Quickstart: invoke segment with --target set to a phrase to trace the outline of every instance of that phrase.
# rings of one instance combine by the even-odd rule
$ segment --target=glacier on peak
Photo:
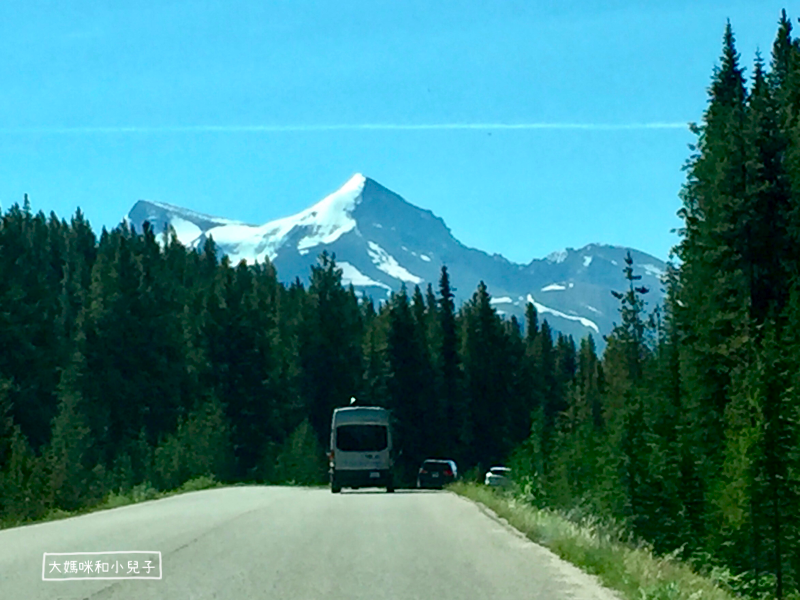
[[[352,177],[339,189],[312,206],[294,215],[274,220],[259,226],[231,223],[212,228],[206,231],[204,235],[213,237],[216,243],[230,246],[234,251],[230,252],[232,260],[262,261],[266,258],[274,260],[280,247],[286,242],[290,234],[297,229],[303,229],[304,234],[297,243],[297,250],[302,254],[306,254],[310,249],[323,244],[330,244],[346,233],[356,228],[356,222],[352,215],[353,210],[360,200],[366,180],[364,176],[359,173]]]

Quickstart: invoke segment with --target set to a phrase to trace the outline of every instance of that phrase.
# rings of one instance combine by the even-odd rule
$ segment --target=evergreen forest
[[[492,464],[508,463],[537,506],[608,519],[658,551],[740,574],[742,594],[785,597],[800,587],[800,42],[784,12],[768,60],[758,54],[747,68],[737,51],[730,23],[724,30],[721,59],[711,78],[706,111],[695,125],[679,204],[682,229],[664,282],[665,302],[653,307],[630,258],[619,273],[617,324],[600,353],[593,337],[578,340],[558,334],[529,304],[524,323],[497,314],[485,285],[479,282],[470,300],[457,307],[445,266],[436,285],[405,289],[378,303],[344,285],[334,256],[322,254],[307,281],[281,282],[272,264],[231,264],[209,240],[201,250],[186,249],[171,231],[134,230],[126,224],[96,233],[79,209],[69,220],[33,212],[27,199],[0,214],[0,515],[5,524],[31,522],[56,509],[75,512],[99,504],[108,494],[146,485],[167,491],[203,474],[222,482],[325,484],[331,411],[351,401],[391,408],[402,453],[397,462],[400,484],[412,485],[419,463],[429,457],[455,458],[461,472],[476,478]]]

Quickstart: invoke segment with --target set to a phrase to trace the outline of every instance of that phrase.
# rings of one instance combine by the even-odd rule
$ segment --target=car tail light
[[[427,474],[427,470],[423,469],[420,469],[419,473],[422,474]]]
[[[447,476],[452,476],[453,474],[452,470],[448,469],[444,471],[444,475]]]

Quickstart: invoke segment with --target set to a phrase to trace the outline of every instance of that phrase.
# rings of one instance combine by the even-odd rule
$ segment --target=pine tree
[[[71,511],[78,509],[85,503],[91,480],[90,466],[87,462],[92,441],[90,428],[83,412],[84,408],[75,371],[80,359],[76,359],[72,366],[63,372],[59,390],[59,411],[53,422],[52,437],[48,448],[47,455],[50,476],[49,483],[56,506],[64,510]]]
[[[723,440],[723,416],[728,400],[730,374],[737,363],[744,359],[745,338],[743,325],[748,313],[746,276],[741,259],[741,231],[739,218],[746,185],[747,159],[744,130],[747,94],[731,27],[729,22],[724,35],[721,65],[714,73],[703,125],[693,128],[698,137],[697,151],[687,165],[687,182],[682,192],[684,206],[679,213],[685,223],[677,254],[682,263],[679,301],[689,309],[681,313],[680,327],[686,343],[681,346],[681,377],[686,396],[685,406],[691,427],[685,431],[685,444],[695,453],[691,460],[699,469],[692,479],[709,486],[718,471]]]
[[[534,381],[533,393],[534,397],[533,416],[532,435],[538,436],[534,446],[541,448],[541,461],[540,470],[542,477],[546,477],[550,469],[550,459],[553,449],[558,407],[562,400],[558,395],[558,389],[556,375],[556,357],[551,328],[547,320],[544,320],[538,333],[530,344],[528,354]]]
[[[606,425],[607,438],[602,457],[606,481],[602,493],[603,501],[615,517],[625,519],[637,535],[646,536],[652,532],[652,509],[657,495],[655,479],[661,474],[650,473],[654,442],[650,404],[647,400],[649,394],[644,391],[646,366],[651,355],[648,343],[648,320],[644,313],[644,295],[649,292],[648,288],[636,284],[642,277],[634,274],[633,259],[628,252],[623,270],[628,287],[625,292],[612,291],[612,295],[620,301],[620,321],[606,339],[607,345],[603,361],[603,369],[608,387],[605,395],[602,419]]]
[[[311,280],[301,322],[300,341],[300,352],[303,392],[311,424],[323,448],[329,438],[330,419],[334,408],[346,405],[360,387],[363,377],[361,327],[358,302],[354,292],[343,289],[341,283],[342,270],[336,267],[335,257],[322,253],[319,264],[312,267]]]
[[[599,410],[601,389],[600,366],[593,339],[590,335],[583,339],[578,353],[575,378],[567,386],[565,397],[567,407],[558,418],[553,460],[554,470],[551,486],[552,503],[567,509],[593,503],[599,476],[597,459],[600,432],[595,425],[595,412]]]
[[[236,465],[235,476],[240,479],[253,478],[259,467],[266,443],[284,435],[283,428],[277,417],[278,403],[282,400],[281,379],[281,364],[275,355],[280,336],[276,321],[276,304],[272,290],[275,284],[275,273],[267,266],[248,267],[243,263],[233,269],[222,262],[216,282],[208,291],[203,330],[205,352],[209,362],[204,379],[224,405],[231,424]]]
[[[527,436],[520,450],[524,457],[522,471],[530,474],[543,464],[541,460],[534,460],[533,454],[534,450],[542,445],[541,430],[537,425],[543,423],[543,409],[542,376],[537,358],[540,358],[534,349],[537,345],[536,340],[539,333],[538,317],[535,306],[530,302],[526,305],[525,320],[524,355],[519,369],[518,380],[520,388],[520,399],[523,404],[523,414],[521,418],[527,419],[528,425]],[[536,435],[536,440],[531,439]]]
[[[782,373],[782,379],[786,386],[781,390],[778,410],[771,413],[773,421],[778,420],[777,427],[773,428],[775,457],[780,461],[778,466],[783,469],[786,477],[777,498],[783,502],[777,505],[784,511],[783,516],[787,546],[785,550],[787,565],[787,587],[791,586],[796,590],[800,585],[800,442],[800,360],[800,285],[800,281],[794,280],[785,311],[782,345],[772,345],[772,358],[777,358],[776,365]]]
[[[284,443],[282,450],[277,459],[276,472],[283,474],[293,483],[301,485],[313,485],[325,482],[326,472],[325,456],[308,421],[304,419],[290,435]]]
[[[24,522],[31,521],[41,518],[48,507],[46,503],[46,476],[42,459],[33,452],[27,439],[18,425],[14,424],[11,431],[8,460],[2,475],[3,507],[3,514],[4,518],[13,522]]]
[[[463,399],[463,379],[459,349],[458,329],[453,290],[450,285],[449,275],[446,266],[442,266],[439,284],[439,304],[438,317],[439,345],[435,350],[438,355],[438,394],[445,418],[442,432],[443,450],[446,456],[463,456],[467,448],[469,440],[468,425],[470,417]]]
[[[756,349],[750,348],[755,357],[735,372],[732,378],[734,386],[725,414],[725,445],[720,476],[713,483],[710,495],[712,505],[710,519],[714,526],[710,530],[710,540],[713,551],[740,573],[750,573],[752,584],[758,585],[759,574],[764,568],[764,519],[760,496],[758,471],[763,462],[764,415],[760,381],[763,375]]]
[[[471,435],[473,442],[467,453],[467,464],[478,464],[488,468],[488,463],[504,461],[510,452],[511,426],[510,396],[513,388],[511,377],[505,359],[508,343],[500,318],[492,306],[485,282],[480,282],[477,290],[465,307],[464,316],[465,335],[462,350],[465,378],[465,388],[472,428]]]
[[[509,320],[504,320],[506,353],[509,393],[508,401],[509,409],[509,438],[511,446],[515,447],[526,440],[530,433],[531,423],[531,406],[528,396],[528,380],[525,373],[526,362],[527,362],[525,341],[522,333],[522,329],[516,317],[512,316]]]
[[[396,432],[400,447],[403,451],[403,456],[398,466],[400,471],[399,481],[412,482],[414,471],[427,456],[428,441],[423,426],[426,409],[423,383],[420,376],[423,371],[423,354],[405,286],[390,299],[390,324],[387,351],[390,374],[388,383],[390,406],[397,423]]]
[[[175,432],[166,436],[155,450],[154,467],[158,485],[164,490],[174,489],[194,478],[208,476],[224,480],[230,476],[230,470],[233,459],[230,425],[222,406],[215,398],[210,397],[179,422]]]
[[[40,450],[49,437],[49,424],[56,411],[55,389],[57,382],[61,344],[54,325],[57,320],[58,304],[57,296],[50,291],[51,284],[56,275],[51,255],[57,266],[59,246],[56,240],[51,240],[51,232],[43,214],[32,215],[29,208],[22,210],[15,204],[0,220],[0,340],[0,375],[13,379],[14,387],[9,392],[12,403],[12,415],[35,452]]]
[[[388,381],[390,374],[390,369],[387,359],[387,352],[389,321],[389,310],[383,306],[380,313],[370,318],[365,325],[364,344],[364,379],[361,396],[360,396],[367,405],[387,407],[390,402],[388,387]]]
[[[785,139],[779,129],[779,108],[764,70],[761,56],[756,57],[752,88],[749,98],[745,133],[748,145],[747,184],[739,221],[743,230],[740,238],[742,261],[748,277],[750,319],[756,327],[763,323],[771,309],[780,312],[786,304],[787,274],[784,270],[785,263],[791,260],[788,232],[784,229],[789,217],[790,185],[785,168]],[[774,62],[778,62],[781,58],[775,57]]]
[[[419,286],[415,286],[411,302],[411,309],[414,322],[416,345],[419,358],[416,383],[419,387],[416,392],[420,400],[422,412],[422,420],[419,424],[426,454],[430,456],[444,456],[445,448],[440,433],[445,424],[445,416],[442,404],[437,400],[436,376],[431,347],[431,322],[435,320],[436,315],[431,315],[428,311],[426,303]]]

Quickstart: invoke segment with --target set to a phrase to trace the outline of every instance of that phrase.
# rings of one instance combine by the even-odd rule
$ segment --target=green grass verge
[[[159,491],[146,482],[125,492],[110,492],[100,503],[73,511],[66,511],[59,508],[51,509],[40,518],[19,520],[10,518],[0,519],[0,530],[27,525],[58,520],[110,509],[152,500],[174,496],[180,494],[214,488],[229,487],[238,487],[265,484],[259,483],[242,483],[224,484],[215,480],[213,476],[200,476],[186,482],[176,489],[167,491]],[[299,486],[293,481],[274,483],[269,485]],[[312,487],[327,488],[328,484],[306,484],[301,487]]]
[[[576,524],[554,511],[540,510],[510,494],[500,493],[480,485],[460,482],[447,488],[487,507],[533,541],[548,548],[563,559],[596,576],[606,587],[615,591],[626,600],[735,600],[736,596],[723,589],[721,582],[698,574],[687,565],[671,557],[657,557],[646,547],[637,547],[621,542],[602,528]]]
[[[66,511],[59,508],[49,510],[42,518],[22,521],[6,519],[0,525],[0,530],[14,527],[58,520],[143,502],[172,496],[184,493],[219,487],[224,487],[211,476],[202,476],[189,480],[174,490],[166,491],[159,491],[147,483],[136,486],[126,492],[110,492],[100,503],[73,511]]]

